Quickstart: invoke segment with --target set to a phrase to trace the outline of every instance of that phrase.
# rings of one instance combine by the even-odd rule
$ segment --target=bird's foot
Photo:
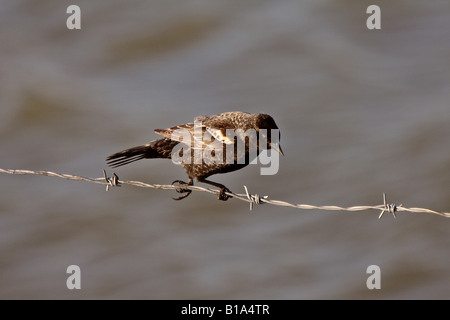
[[[177,183],[181,187],[174,190],[179,193],[183,193],[185,194],[177,198],[172,198],[175,200],[181,200],[187,197],[191,194],[192,190],[186,188],[182,188],[181,186],[185,186],[184,187],[193,185],[193,183],[187,183],[183,181],[179,180],[176,180],[172,182],[172,186],[173,185]]]
[[[232,196],[228,196],[230,195],[225,194],[225,192],[232,193],[228,188],[224,187],[223,186],[220,190],[218,197],[219,200],[225,201],[229,199],[230,198],[232,198]]]

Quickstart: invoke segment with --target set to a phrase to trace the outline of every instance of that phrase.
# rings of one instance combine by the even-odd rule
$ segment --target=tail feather
[[[164,138],[163,139],[155,140],[145,145],[138,146],[115,153],[107,157],[106,161],[109,167],[115,168],[146,158],[171,158],[171,152],[174,146],[179,143],[179,142]]]
[[[144,146],[140,146],[132,148],[131,148],[111,155],[106,158],[108,166],[114,168],[128,164],[145,158],[146,148],[148,147]]]

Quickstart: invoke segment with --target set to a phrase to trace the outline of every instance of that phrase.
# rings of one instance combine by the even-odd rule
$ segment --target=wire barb
[[[392,213],[395,219],[397,212],[404,211],[412,213],[429,213],[448,218],[450,218],[450,212],[442,212],[424,208],[407,208],[400,205],[393,204],[388,204],[386,200],[386,194],[383,192],[383,204],[374,206],[354,206],[350,207],[328,206],[319,206],[304,204],[295,204],[278,200],[269,200],[267,196],[251,195],[245,185],[245,194],[237,194],[227,191],[226,194],[242,201],[250,203],[250,210],[252,210],[254,204],[261,204],[266,203],[271,205],[288,207],[305,210],[340,211],[352,212],[373,210],[380,211],[379,218],[386,212]],[[60,178],[68,180],[84,181],[99,184],[105,185],[107,191],[112,187],[124,185],[130,185],[138,187],[168,190],[176,190],[180,186],[170,185],[150,184],[139,181],[119,181],[119,177],[114,173],[112,178],[107,177],[106,171],[103,170],[103,178],[90,178],[67,174],[62,174],[49,171],[41,171],[6,169],[0,169],[0,173],[16,175],[40,175]],[[205,192],[217,195],[221,192],[219,190],[190,185],[182,187],[194,191]]]
[[[249,199],[250,205],[250,211],[254,210],[253,209],[253,205],[256,204],[263,204],[268,197],[269,196],[265,196],[261,197],[261,196],[257,194],[253,195],[249,194],[249,192],[247,186],[244,185],[244,187],[246,194],[248,201]]]
[[[113,173],[113,177],[111,178],[108,177],[105,170],[103,170],[104,180],[105,178],[106,184],[106,191],[109,191],[109,188],[112,187],[121,187],[120,183],[119,178],[116,174],[117,173]]]
[[[383,207],[379,216],[378,219],[381,219],[384,213],[387,212],[392,213],[393,217],[396,218],[396,213],[398,209],[397,205],[395,203],[389,204],[387,203],[386,199],[386,195],[387,194],[383,193]],[[402,207],[402,204],[400,204],[399,207]]]

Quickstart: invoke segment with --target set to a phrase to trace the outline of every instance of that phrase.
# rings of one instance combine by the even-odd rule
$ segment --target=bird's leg
[[[180,193],[184,193],[185,194],[177,198],[172,198],[175,200],[181,200],[187,197],[191,194],[192,190],[184,188],[178,188],[177,187],[176,192]],[[192,186],[193,184],[193,179],[191,178],[189,178],[189,182],[187,183],[183,181],[179,180],[176,180],[172,182],[172,185],[176,183],[177,183],[181,186]]]
[[[220,188],[220,192],[218,198],[220,200],[225,201],[232,197],[233,196],[226,195],[225,192],[231,193],[231,192],[228,188],[221,184],[211,181],[203,179],[198,181],[209,184],[217,187]]]

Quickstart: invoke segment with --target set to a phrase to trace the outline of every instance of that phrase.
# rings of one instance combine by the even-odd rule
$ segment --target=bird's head
[[[266,138],[269,149],[273,149],[280,153],[280,154],[284,156],[284,154],[281,148],[280,143],[281,134],[279,129],[275,122],[271,116],[266,114],[258,114],[256,118],[255,127],[258,134],[262,135]],[[260,133],[260,129],[265,129],[264,132]],[[278,136],[273,136],[274,133]]]

